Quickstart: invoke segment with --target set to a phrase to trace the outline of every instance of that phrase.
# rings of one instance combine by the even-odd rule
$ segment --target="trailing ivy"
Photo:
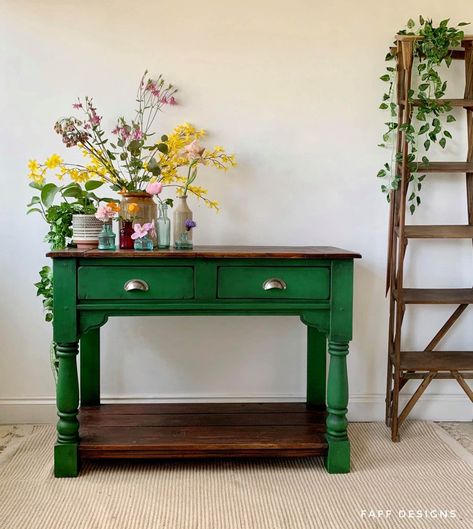
[[[407,158],[410,174],[408,197],[409,209],[412,215],[421,203],[420,192],[422,188],[422,182],[426,175],[422,173],[422,167],[429,164],[428,151],[437,143],[443,150],[453,135],[444,125],[454,122],[455,118],[451,112],[452,108],[448,101],[438,102],[445,96],[448,82],[442,79],[441,72],[444,66],[449,67],[452,61],[452,48],[458,47],[464,37],[464,33],[460,28],[469,24],[464,22],[459,23],[457,27],[449,25],[449,19],[441,21],[438,27],[434,27],[432,20],[420,17],[417,25],[411,18],[408,22],[406,28],[397,33],[403,35],[417,35],[422,37],[414,42],[414,58],[412,86],[407,95],[411,110],[410,123],[402,124],[399,128],[408,144],[409,150]],[[401,176],[396,169],[402,161],[402,152],[396,152],[396,137],[398,130],[398,106],[395,101],[396,91],[397,69],[392,64],[396,59],[397,51],[389,51],[385,60],[389,63],[380,79],[388,85],[379,108],[389,112],[389,117],[380,147],[391,149],[391,158],[376,175],[384,180],[381,189],[386,194],[389,202],[391,191],[399,187]],[[416,107],[411,105],[416,99]]]

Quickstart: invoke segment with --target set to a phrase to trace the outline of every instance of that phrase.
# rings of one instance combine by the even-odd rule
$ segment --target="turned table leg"
[[[77,418],[79,399],[79,392],[76,359],[78,351],[78,342],[70,343],[57,343],[57,354],[59,365],[56,392],[57,411],[59,419],[57,423],[57,440],[54,452],[54,468],[56,477],[75,477],[78,473],[78,457],[79,423]]]
[[[327,470],[331,473],[346,473],[350,471],[350,443],[348,439],[347,430],[348,421],[346,416],[348,403],[348,381],[346,359],[348,352],[348,342],[336,341],[329,340],[328,347],[330,359],[328,378],[327,397],[327,414],[326,424],[327,428],[326,435],[329,447],[325,463]]]

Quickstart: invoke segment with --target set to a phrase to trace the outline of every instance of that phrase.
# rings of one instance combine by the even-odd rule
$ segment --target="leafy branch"
[[[403,153],[396,151],[395,136],[401,132],[409,148],[407,163],[410,175],[409,180],[408,199],[409,209],[412,215],[421,203],[420,193],[425,175],[421,170],[430,163],[428,153],[434,144],[438,144],[443,150],[453,137],[445,125],[455,121],[451,105],[448,100],[441,101],[447,90],[447,81],[442,79],[441,73],[443,66],[450,67],[452,60],[452,49],[461,45],[464,33],[460,28],[469,24],[464,22],[459,23],[457,27],[449,25],[449,19],[441,21],[438,27],[434,26],[432,20],[420,16],[418,26],[411,18],[404,29],[397,34],[418,36],[414,43],[413,55],[415,76],[412,87],[407,94],[407,100],[403,104],[408,104],[411,110],[406,123],[398,124],[399,107],[394,100],[396,91],[397,69],[390,64],[397,59],[398,49],[390,50],[385,59],[389,64],[380,79],[388,85],[379,108],[389,112],[389,120],[385,123],[386,129],[383,135],[380,147],[391,149],[391,158],[378,172],[377,176],[384,180],[380,190],[387,195],[388,202],[392,190],[398,189],[402,177],[398,171],[403,161]]]

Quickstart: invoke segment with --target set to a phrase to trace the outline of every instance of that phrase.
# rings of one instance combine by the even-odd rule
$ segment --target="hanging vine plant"
[[[385,123],[386,128],[380,147],[391,149],[391,158],[376,175],[384,180],[381,189],[389,201],[391,191],[399,187],[401,176],[396,170],[402,160],[402,152],[396,152],[395,137],[398,131],[404,132],[404,137],[409,147],[407,160],[410,172],[408,195],[409,209],[412,215],[421,203],[420,193],[425,175],[421,169],[430,163],[428,153],[435,143],[444,149],[452,136],[446,125],[455,121],[450,103],[446,101],[437,101],[445,96],[447,88],[447,81],[442,79],[442,70],[452,64],[452,49],[461,45],[465,33],[460,28],[470,23],[461,22],[456,26],[449,26],[449,19],[441,21],[438,27],[434,27],[432,20],[420,16],[418,25],[411,18],[404,29],[397,34],[423,37],[414,41],[414,58],[412,86],[407,95],[411,110],[411,121],[399,126],[397,120],[399,108],[395,100],[397,68],[391,64],[396,60],[396,51],[389,51],[385,60],[389,63],[380,79],[388,85],[379,108],[389,112],[390,119]],[[416,105],[412,105],[415,99]]]

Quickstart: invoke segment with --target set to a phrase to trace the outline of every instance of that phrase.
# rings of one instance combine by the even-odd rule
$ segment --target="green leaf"
[[[379,107],[379,109],[383,110],[388,109],[388,105],[385,103],[381,103]]]
[[[41,193],[41,200],[45,207],[49,208],[53,203],[56,195],[59,190],[59,189],[55,184],[51,183],[48,183],[43,186]]]
[[[452,115],[448,115],[446,120],[448,123],[455,122],[456,120],[456,118]]]
[[[161,137],[161,141],[163,142],[167,142],[169,139],[167,135],[162,135]]]
[[[429,130],[430,126],[427,122],[426,124],[422,125],[418,132],[419,135],[423,135],[424,134]]]
[[[167,144],[163,143],[159,143],[157,146],[158,150],[164,154],[167,154],[169,149],[168,148]]]
[[[460,27],[466,26],[471,24],[470,23],[462,22],[461,22],[457,25]]]
[[[83,195],[83,190],[77,187],[70,187],[63,190],[62,195],[65,197],[70,197],[78,199],[81,199]]]
[[[439,141],[439,143],[443,149],[445,148],[446,144],[446,140],[445,138],[441,138]]]
[[[29,185],[29,187],[31,187],[35,189],[40,190],[43,188],[43,185],[36,182],[30,182]]]
[[[381,80],[385,82],[391,81],[390,80],[390,76],[389,74],[385,74],[381,76],[380,79]]]
[[[409,19],[407,23],[407,28],[410,29],[411,29],[415,27],[415,23],[413,19]]]
[[[102,186],[104,182],[102,181],[92,180],[90,180],[86,182],[84,186],[87,191],[91,191],[96,189]]]
[[[410,213],[413,214],[414,214],[415,210],[416,209],[414,204],[411,204],[409,208],[410,209]]]
[[[426,140],[424,143],[424,147],[426,151],[428,151],[431,145],[431,141],[430,140]]]
[[[452,139],[452,136],[450,132],[446,130],[445,129],[443,133],[444,135],[445,136],[450,139]]]
[[[27,210],[26,214],[29,214],[33,212],[37,212],[41,214],[42,213],[41,209],[35,208],[31,208]]]

